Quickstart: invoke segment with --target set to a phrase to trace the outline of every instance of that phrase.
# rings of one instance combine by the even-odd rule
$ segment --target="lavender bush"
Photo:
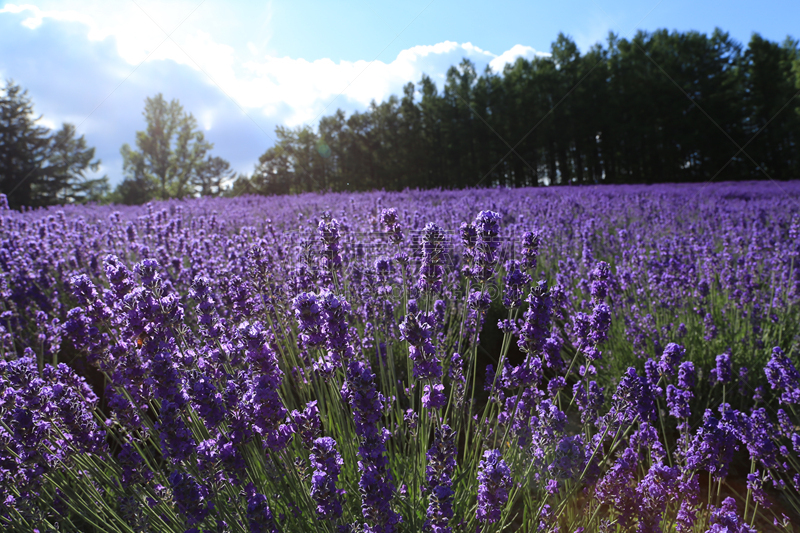
[[[373,532],[606,531],[745,532],[768,528],[790,531],[800,516],[800,375],[797,362],[800,288],[800,186],[724,183],[713,188],[686,186],[383,193],[175,201],[136,207],[70,207],[14,212],[0,199],[0,292],[0,525],[8,531],[209,532]]]

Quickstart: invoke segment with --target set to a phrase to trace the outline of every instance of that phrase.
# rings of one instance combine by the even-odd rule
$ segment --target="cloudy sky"
[[[401,92],[403,84],[418,81],[424,72],[440,85],[448,67],[468,57],[482,70],[488,65],[497,72],[516,58],[546,54],[560,31],[572,37],[583,51],[612,32],[628,38],[638,29],[651,31],[659,28],[711,32],[717,25],[745,44],[754,31],[771,40],[781,41],[788,35],[800,38],[800,3],[796,0],[754,2],[750,0],[594,0],[477,2],[470,0],[338,1],[280,0],[243,1],[201,0],[31,0],[25,4],[0,2],[0,79],[11,79],[28,90],[43,124],[55,128],[65,121],[75,124],[103,161],[102,171],[116,184],[122,177],[120,146],[126,142],[134,145],[135,131],[145,129],[142,114],[145,98],[160,92],[169,100],[179,99],[215,146],[213,153],[229,160],[237,171],[250,173],[260,154],[273,144],[275,126],[316,125],[319,118],[341,108],[349,113]]]

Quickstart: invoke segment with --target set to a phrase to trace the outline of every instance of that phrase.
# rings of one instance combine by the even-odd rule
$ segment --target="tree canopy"
[[[572,39],[560,33],[548,56],[517,60],[499,73],[487,69],[479,74],[468,59],[450,68],[440,91],[429,76],[405,87],[402,94],[347,116],[342,110],[322,118],[316,128],[277,128],[277,143],[262,155],[251,179],[239,179],[232,192],[291,193],[319,190],[352,190],[492,186],[522,186],[560,184],[680,182],[712,180],[785,179],[800,177],[800,49],[796,40],[773,43],[755,33],[746,48],[718,28],[710,35],[695,32],[641,31],[628,41],[611,33],[605,45],[597,44],[582,55]]]
[[[571,38],[560,33],[547,55],[517,60],[500,72],[480,71],[467,59],[449,69],[441,88],[427,75],[384,101],[348,115],[341,109],[310,127],[276,127],[277,142],[262,154],[251,176],[235,175],[227,161],[210,153],[213,147],[177,99],[167,102],[160,93],[144,101],[145,130],[136,132],[135,147],[122,145],[124,180],[109,194],[108,179],[87,177],[100,167],[94,151],[69,123],[54,132],[39,124],[26,91],[9,80],[0,93],[0,188],[13,207],[94,201],[111,201],[137,204],[156,199],[245,194],[289,194],[314,191],[396,190],[409,188],[682,182],[764,179],[784,180],[800,177],[800,45],[792,38],[776,44],[754,33],[746,47],[718,29],[709,35],[696,32],[641,31],[628,40],[613,34],[582,54]]]
[[[75,127],[67,122],[56,132],[38,124],[34,114],[33,105],[25,90],[10,80],[0,92],[0,191],[7,195],[8,201],[12,207],[26,206],[40,206],[58,203],[75,203],[101,199],[108,189],[108,178],[87,178],[87,172],[99,170],[100,160],[94,158],[95,149],[88,147],[83,136],[77,137]]]
[[[128,144],[122,145],[124,180],[117,188],[112,198],[123,203],[143,203],[152,199],[180,198],[198,195],[218,195],[225,189],[224,182],[232,177],[229,163],[218,157],[212,157],[209,153],[213,146],[197,128],[196,120],[191,113],[186,113],[178,100],[166,101],[160,93],[154,97],[147,98],[143,114],[147,124],[146,130],[136,132],[136,150],[132,149]]]

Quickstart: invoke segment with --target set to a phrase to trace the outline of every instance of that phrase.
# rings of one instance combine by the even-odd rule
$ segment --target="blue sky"
[[[176,98],[196,117],[207,138],[215,144],[214,154],[229,160],[237,171],[250,173],[260,154],[273,144],[275,126],[316,125],[318,118],[341,108],[348,112],[366,109],[371,100],[381,101],[427,72],[435,81],[443,80],[447,68],[468,56],[481,70],[488,65],[497,71],[516,58],[546,54],[560,31],[572,37],[583,51],[612,32],[628,38],[639,29],[650,31],[661,28],[709,33],[719,26],[745,45],[754,31],[773,41],[782,41],[788,34],[800,39],[800,1],[641,0],[636,1],[580,0],[557,2],[406,0],[402,2],[370,1],[270,1],[32,0],[26,3],[0,3],[0,76],[26,87],[44,124],[55,128],[65,121],[75,124],[103,161],[102,171],[114,184],[122,179],[120,145],[134,142],[135,131],[144,129],[142,113],[145,98],[160,92],[168,99]]]

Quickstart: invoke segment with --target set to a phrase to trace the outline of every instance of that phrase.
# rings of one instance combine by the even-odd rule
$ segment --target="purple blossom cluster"
[[[340,497],[343,491],[337,490],[336,485],[343,462],[336,448],[336,441],[328,436],[314,440],[309,459],[314,469],[312,477],[311,495],[317,506],[317,511],[321,519],[336,519],[342,516]]]
[[[429,495],[429,505],[427,511],[426,529],[436,533],[450,533],[452,529],[449,524],[454,515],[453,508],[453,479],[455,472],[456,464],[455,435],[452,429],[446,424],[436,430],[432,446],[427,452],[426,485]]]
[[[366,522],[364,528],[375,533],[392,533],[402,520],[401,516],[392,509],[391,505],[395,490],[386,455],[386,442],[389,436],[385,428],[380,428],[379,424],[385,400],[382,394],[376,391],[374,383],[374,376],[368,363],[353,361],[347,367],[347,380],[342,390],[342,398],[348,402],[352,408],[356,434],[360,439],[358,468],[361,472],[359,487],[362,499],[361,508]]]
[[[486,450],[478,466],[478,506],[476,512],[477,519],[482,522],[494,523],[498,521],[507,502],[512,484],[511,470],[503,459],[500,450]]]

